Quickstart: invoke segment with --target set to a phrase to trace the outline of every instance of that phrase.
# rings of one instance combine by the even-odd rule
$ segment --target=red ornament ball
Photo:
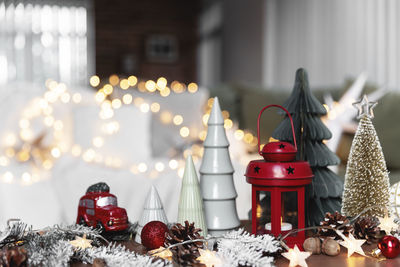
[[[168,231],[167,227],[163,222],[159,221],[151,221],[144,226],[141,232],[141,242],[143,246],[150,250],[159,248],[159,247],[163,246],[165,239],[165,235]]]
[[[379,241],[378,246],[378,247],[383,255],[387,258],[393,258],[397,257],[400,253],[400,242],[396,237],[392,236],[386,235]]]

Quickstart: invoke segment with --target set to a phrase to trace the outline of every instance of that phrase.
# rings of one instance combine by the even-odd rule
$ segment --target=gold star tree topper
[[[381,230],[385,231],[387,235],[391,234],[391,232],[393,229],[397,230],[399,226],[399,225],[394,222],[394,218],[388,216],[387,212],[386,210],[385,215],[382,219],[382,217],[378,217],[380,223],[378,226]]]
[[[86,239],[86,234],[84,234],[83,237],[76,236],[75,239],[76,240],[69,241],[70,244],[78,250],[81,250],[92,247],[91,243],[93,242],[92,240],[88,239]]]
[[[371,119],[374,118],[373,109],[377,104],[377,102],[369,101],[367,96],[365,94],[362,99],[357,102],[353,103],[353,106],[357,108],[358,110],[358,114],[357,118],[359,119],[365,115]]]
[[[289,249],[289,251],[281,254],[290,261],[289,266],[290,267],[294,267],[298,265],[302,267],[308,267],[308,266],[305,260],[311,255],[311,252],[304,252],[300,251],[296,244],[293,249]]]
[[[367,240],[363,239],[355,239],[353,235],[350,233],[349,232],[349,237],[344,236],[341,232],[339,235],[343,238],[343,241],[339,241],[339,244],[342,246],[347,248],[348,252],[347,257],[350,257],[352,254],[357,253],[361,255],[366,256],[362,248],[361,247],[365,242]],[[339,231],[335,231],[338,233],[339,233]]]

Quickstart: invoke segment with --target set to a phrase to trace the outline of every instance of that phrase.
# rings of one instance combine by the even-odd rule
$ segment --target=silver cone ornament
[[[190,223],[194,222],[196,228],[202,229],[201,235],[206,236],[207,234],[207,228],[205,219],[204,212],[203,200],[201,194],[198,178],[194,164],[191,156],[189,155],[186,160],[185,171],[182,180],[182,184],[179,202],[178,211],[178,218],[177,222],[183,224],[186,220]]]
[[[168,221],[165,213],[163,207],[162,203],[156,188],[152,185],[152,186],[146,199],[142,214],[140,219],[138,223],[138,227],[135,239],[136,242],[141,243],[141,232],[143,228],[148,222],[153,221],[160,221],[166,224],[168,223]]]
[[[240,226],[240,222],[237,214],[236,205],[236,199],[237,195],[233,179],[234,170],[232,165],[228,148],[229,144],[224,127],[224,121],[220,107],[219,102],[217,97],[215,97],[212,109],[209,118],[207,136],[204,142],[204,152],[202,162],[200,169],[200,185],[204,203],[205,215],[209,233],[214,236],[218,236],[227,232]]]

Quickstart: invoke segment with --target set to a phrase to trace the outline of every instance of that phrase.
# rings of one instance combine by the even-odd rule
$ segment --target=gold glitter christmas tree
[[[373,114],[372,110],[376,103],[368,101],[365,95],[363,99],[355,104],[359,110],[359,114],[358,118],[361,118],[354,138],[352,144],[346,170],[343,196],[342,213],[347,216],[356,216],[368,207],[377,206],[366,212],[366,215],[375,216],[384,216],[384,211],[383,207],[389,208],[389,178],[384,157],[380,143],[374,127],[371,121]]]

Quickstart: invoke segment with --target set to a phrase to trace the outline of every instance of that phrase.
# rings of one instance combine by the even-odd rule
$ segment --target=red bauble
[[[162,222],[160,221],[151,221],[144,226],[141,232],[141,242],[143,246],[150,250],[159,248],[159,247],[163,246],[165,239],[165,235],[168,230],[167,226]]]
[[[396,237],[392,236],[386,235],[379,241],[378,246],[378,247],[383,255],[387,258],[393,258],[397,257],[400,253],[400,242]]]

